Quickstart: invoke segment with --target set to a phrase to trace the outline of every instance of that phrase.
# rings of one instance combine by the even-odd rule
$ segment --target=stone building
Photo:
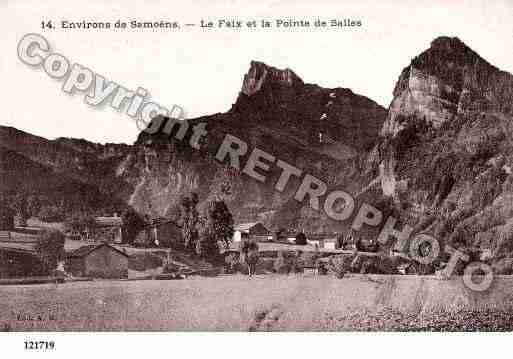
[[[128,265],[129,255],[126,253],[106,243],[96,245],[88,245],[80,247],[68,255],[66,262],[66,271],[74,276],[83,277],[106,278],[114,279],[117,278],[128,278]]]

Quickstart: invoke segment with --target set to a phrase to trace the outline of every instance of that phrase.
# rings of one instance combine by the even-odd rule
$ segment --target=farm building
[[[82,246],[68,255],[66,262],[66,271],[76,276],[94,277],[103,278],[128,278],[128,265],[129,255],[126,253],[106,243]]]
[[[35,236],[21,234],[22,237],[18,237],[16,233],[9,231],[0,231],[0,278],[7,278],[22,277],[44,275],[43,270],[44,267],[37,255],[36,250],[36,244],[37,244]]]
[[[286,237],[285,238],[288,243],[295,244],[296,240],[297,233],[293,233],[286,235]]]
[[[123,222],[121,217],[115,216],[103,217],[96,217],[95,219],[97,227],[95,231],[96,237],[103,241],[107,241],[113,243],[122,243],[122,230]]]
[[[251,223],[246,223],[235,225],[234,229],[233,242],[240,242],[244,238],[246,238],[258,241],[272,241],[272,234],[264,225],[259,222],[253,222]]]
[[[328,249],[333,250],[338,249],[340,248],[340,244],[338,240],[337,239],[336,235],[320,234],[308,234],[307,237],[307,244],[315,246],[316,245],[320,248]]]
[[[123,239],[123,221],[121,217],[115,216],[104,216],[94,217],[94,222],[86,224],[82,230],[69,230],[67,233],[68,238],[77,240],[92,241],[99,241],[113,243],[122,243]]]

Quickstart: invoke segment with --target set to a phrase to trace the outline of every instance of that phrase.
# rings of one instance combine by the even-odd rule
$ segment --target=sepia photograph
[[[0,130],[0,343],[21,332],[18,348],[25,352],[57,352],[59,345],[51,333],[188,332],[311,332],[374,333],[416,332],[429,338],[441,333],[511,333],[513,326],[513,4],[512,0],[326,1],[147,1],[93,0],[85,2],[0,1],[3,55],[0,61],[2,111]]]

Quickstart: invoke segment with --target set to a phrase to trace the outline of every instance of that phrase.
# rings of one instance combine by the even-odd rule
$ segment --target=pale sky
[[[190,117],[227,111],[236,98],[251,60],[258,60],[279,68],[289,67],[306,82],[330,88],[346,87],[387,107],[392,99],[392,91],[402,68],[408,65],[412,58],[427,48],[433,39],[442,35],[458,37],[487,60],[501,69],[513,73],[513,0],[424,0],[275,1],[136,1],[109,0],[68,1],[0,0],[0,24],[3,35],[0,42],[4,54],[0,59],[0,95],[3,105],[0,124],[14,127],[46,138],[73,137],[99,142],[133,142],[139,131],[131,118],[110,108],[95,109],[84,103],[85,92],[68,95],[61,90],[62,82],[50,78],[41,68],[33,69],[21,62],[16,53],[18,41],[27,33],[40,33],[48,39],[52,50],[132,90],[142,87],[149,91],[149,99],[170,108],[175,104],[184,108]],[[216,21],[221,18],[260,19],[306,19],[311,21],[318,17],[327,20],[348,18],[362,21],[363,25],[355,28],[299,29],[217,29],[183,28],[179,30],[41,30],[41,20],[51,20],[57,25],[62,20],[76,21],[157,20],[177,21],[181,23],[199,23],[201,19]]]

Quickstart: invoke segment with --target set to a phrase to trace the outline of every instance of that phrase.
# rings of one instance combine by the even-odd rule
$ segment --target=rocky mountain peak
[[[469,70],[469,67],[482,66],[488,68],[489,71],[497,70],[457,37],[439,37],[431,42],[431,46],[425,51],[418,56],[411,62],[411,66],[430,74],[450,80],[450,71],[458,74],[465,70]]]
[[[395,135],[409,122],[404,119],[413,117],[423,119],[435,127],[439,127],[444,123],[451,120],[457,115],[464,112],[478,112],[489,111],[507,113],[513,112],[510,104],[513,99],[513,75],[503,72],[485,60],[458,38],[445,36],[434,39],[430,47],[412,60],[408,66],[404,68],[394,89],[394,98],[390,106],[389,115],[382,131],[383,135],[390,134]]]
[[[442,51],[453,52],[472,50],[457,37],[441,36],[434,39],[431,43],[431,49],[437,49]]]
[[[304,83],[293,71],[287,68],[282,70],[265,64],[266,63],[255,61],[251,61],[249,71],[245,74],[241,92],[249,96],[251,96],[261,90],[264,84],[276,85],[282,87],[289,87],[302,86]]]

